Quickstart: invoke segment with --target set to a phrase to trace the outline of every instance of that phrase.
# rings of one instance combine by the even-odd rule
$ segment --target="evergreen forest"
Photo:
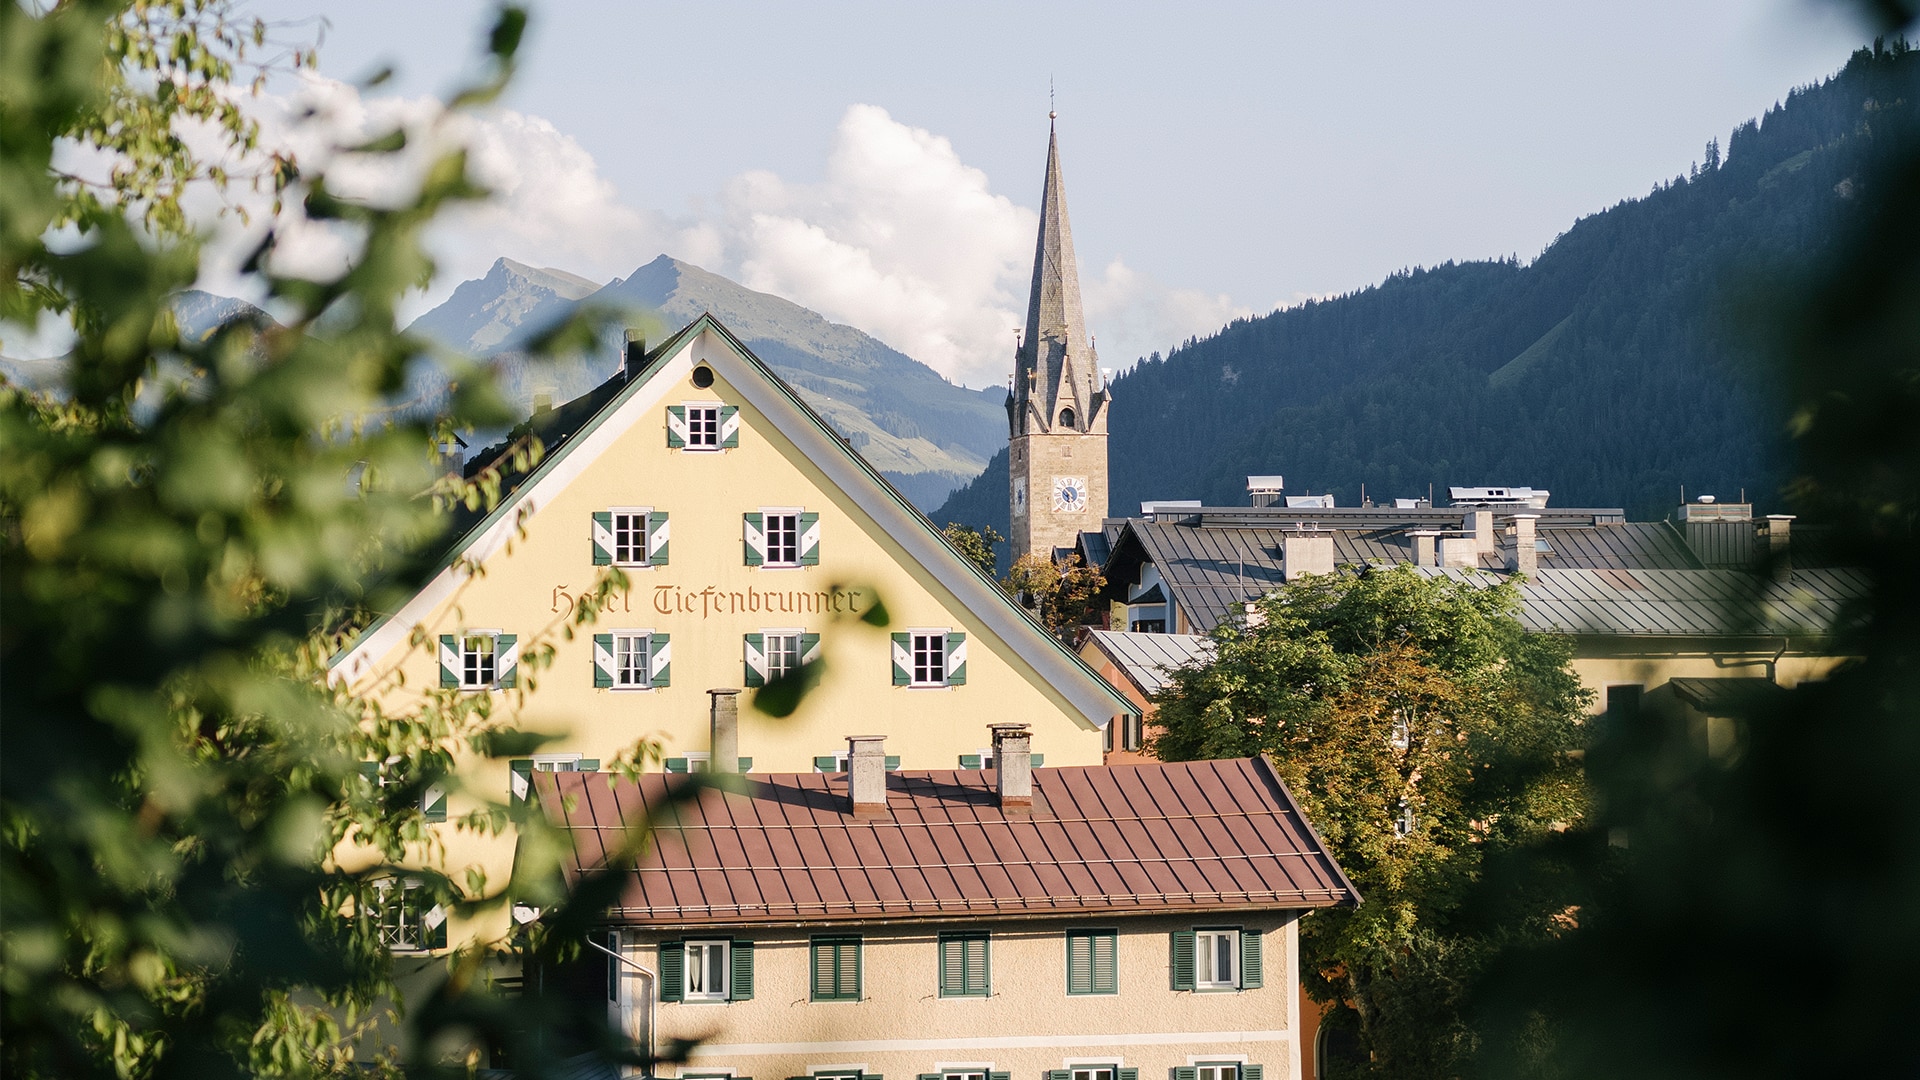
[[[1765,329],[1771,316],[1823,273],[1854,219],[1875,160],[1920,125],[1920,55],[1902,41],[1860,50],[1835,77],[1794,91],[1764,115],[1709,143],[1692,172],[1575,223],[1534,259],[1466,262],[1406,270],[1361,291],[1242,320],[1143,361],[1115,381],[1110,426],[1111,514],[1132,515],[1144,499],[1202,499],[1209,505],[1244,505],[1247,474],[1283,474],[1290,494],[1333,492],[1339,504],[1418,497],[1456,485],[1523,485],[1552,490],[1554,506],[1622,506],[1636,519],[1665,517],[1685,490],[1734,498],[1743,489],[1763,513],[1781,509],[1788,465],[1784,389]],[[932,518],[1008,531],[1006,452],[1002,449],[982,476],[954,494]]]

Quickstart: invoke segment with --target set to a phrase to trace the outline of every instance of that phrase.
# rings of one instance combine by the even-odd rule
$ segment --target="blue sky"
[[[519,82],[484,127],[515,210],[442,233],[447,275],[428,302],[502,255],[607,279],[667,251],[863,327],[972,386],[997,380],[1023,300],[1053,81],[1077,248],[1104,360],[1118,364],[1242,314],[1362,287],[1403,266],[1537,253],[1577,219],[1688,170],[1707,141],[1839,67],[1865,34],[1841,6],[1790,0],[1723,2],[1268,4],[652,4],[578,1],[537,5]],[[388,62],[401,77],[363,97],[413,101],[451,86],[488,20],[486,4],[259,0],[247,7],[274,20],[328,19],[320,73],[345,84]],[[380,100],[356,100],[356,108],[379,116]]]

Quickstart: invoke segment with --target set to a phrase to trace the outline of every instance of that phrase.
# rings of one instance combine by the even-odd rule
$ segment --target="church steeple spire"
[[[1094,349],[1086,327],[1056,134],[1052,121],[1058,114],[1050,113],[1049,145],[1034,266],[1025,331],[1017,353],[1012,399],[1021,407],[1010,416],[1013,434],[1063,428],[1083,432],[1105,428],[1105,389]]]
[[[1049,144],[1026,329],[1016,350],[1014,375],[1009,396],[1011,545],[1015,559],[1032,552],[1048,555],[1073,546],[1081,530],[1098,530],[1107,511],[1107,418],[1109,395],[1085,321],[1057,139],[1050,112]]]

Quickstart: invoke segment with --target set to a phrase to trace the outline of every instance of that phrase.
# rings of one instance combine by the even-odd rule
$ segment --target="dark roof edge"
[[[1264,771],[1267,778],[1275,788],[1278,797],[1296,817],[1311,837],[1332,871],[1351,898],[1351,902],[1340,906],[1356,906],[1363,901],[1360,894],[1328,847],[1324,839],[1300,806],[1269,756],[1264,752],[1252,758]]]

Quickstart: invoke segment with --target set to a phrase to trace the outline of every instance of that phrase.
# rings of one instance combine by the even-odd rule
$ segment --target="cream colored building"
[[[444,564],[399,610],[362,633],[333,663],[332,674],[394,714],[417,710],[435,697],[484,697],[502,723],[557,736],[539,755],[509,763],[456,750],[456,775],[427,797],[429,816],[453,819],[490,803],[526,798],[533,772],[592,770],[656,738],[672,771],[709,767],[709,689],[744,688],[736,746],[740,767],[754,772],[834,769],[849,727],[888,737],[899,768],[955,768],[984,754],[985,721],[1026,722],[1046,764],[1098,765],[1108,721],[1133,708],[967,561],[782,381],[708,315],[649,352],[632,347],[627,368],[591,394],[535,419],[546,457],[485,516],[464,524]],[[495,890],[512,867],[513,840],[443,827],[444,869],[457,882],[476,869]],[[751,708],[758,686],[810,660],[825,665],[819,683],[791,716],[775,719]],[[488,923],[453,928],[453,942],[505,932],[505,913]]]
[[[603,869],[603,853],[649,812],[659,815],[649,856],[625,872],[604,948],[574,985],[606,993],[609,1015],[641,1044],[663,1050],[679,1038],[699,1041],[687,1060],[660,1073],[680,1077],[883,1077],[895,1080],[1299,1080],[1298,920],[1314,909],[1359,900],[1268,762],[1252,759],[1114,767],[1029,768],[1025,731],[1001,724],[994,770],[882,771],[878,740],[855,739],[850,774],[757,775],[729,793],[710,790],[662,815],[680,778],[652,776],[614,790],[564,775],[536,779],[543,810],[574,842],[576,877]]]

